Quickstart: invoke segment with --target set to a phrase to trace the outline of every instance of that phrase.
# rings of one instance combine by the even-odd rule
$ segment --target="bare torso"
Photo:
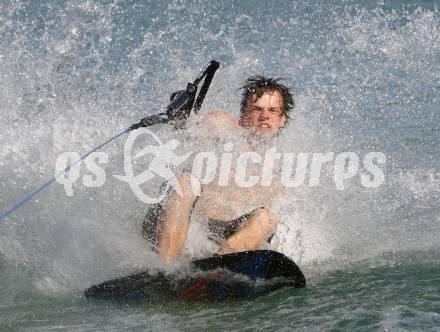
[[[255,185],[246,188],[242,186],[237,185],[235,178],[236,172],[236,160],[233,161],[227,185],[219,185],[219,172],[218,168],[215,179],[202,187],[201,194],[197,199],[194,208],[194,213],[198,214],[205,219],[213,219],[221,221],[229,221],[235,219],[260,207],[270,208],[275,198],[280,192],[279,182],[275,178],[270,186],[262,186],[260,181]],[[216,118],[214,125],[210,122],[210,137],[215,137],[215,129],[217,123],[223,133],[226,127],[233,130],[239,128],[238,124],[234,125],[233,119],[227,113],[227,124],[222,126],[223,119]],[[246,178],[252,176],[256,176],[261,180],[262,164],[248,162],[246,170]],[[241,152],[248,151],[255,151],[255,149],[246,143],[246,139],[242,139],[234,140]]]
[[[235,219],[259,207],[268,207],[271,205],[273,198],[273,192],[272,187],[262,187],[257,185],[250,188],[241,188],[235,184],[231,184],[226,187],[220,187],[215,184],[210,184],[205,186],[202,190],[201,196],[198,199],[195,206],[195,211],[208,218],[213,219],[226,221]]]

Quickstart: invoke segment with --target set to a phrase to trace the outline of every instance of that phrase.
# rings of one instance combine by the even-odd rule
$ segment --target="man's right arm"
[[[170,264],[174,262],[179,255],[186,240],[191,212],[197,197],[193,190],[193,186],[200,187],[198,180],[191,174],[185,171],[179,179],[179,184],[183,194],[181,197],[177,192],[173,192],[169,202],[165,216],[164,227],[160,241],[160,254],[164,261]],[[195,115],[197,135],[202,138],[213,138],[220,137],[225,131],[239,128],[238,121],[231,113],[225,112],[212,112],[205,115]]]
[[[206,114],[208,115],[197,115],[196,118],[197,134],[201,137],[212,138],[217,137],[222,135],[225,131],[235,129],[239,129],[238,119],[228,112],[220,111],[216,111]]]
[[[163,229],[159,244],[160,250],[160,255],[165,262],[169,264],[173,264],[179,255],[186,240],[191,212],[197,196],[194,195],[192,187],[192,181],[198,181],[188,172],[184,172],[180,177],[178,181],[182,191],[182,197],[177,192],[173,191],[165,214]]]

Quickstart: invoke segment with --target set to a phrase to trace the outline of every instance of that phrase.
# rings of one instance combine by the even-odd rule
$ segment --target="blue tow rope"
[[[30,201],[34,197],[48,187],[60,177],[70,171],[70,169],[79,163],[86,158],[91,154],[121,136],[134,129],[130,127],[117,134],[106,141],[80,157],[80,159],[76,161],[69,166],[67,166],[64,170],[59,172],[45,182],[38,188],[24,197],[17,203],[11,208],[0,215],[0,221],[7,218],[11,214],[17,210],[26,203]]]

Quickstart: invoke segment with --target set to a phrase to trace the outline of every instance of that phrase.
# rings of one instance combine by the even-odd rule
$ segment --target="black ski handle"
[[[213,78],[216,71],[219,67],[220,65],[218,61],[212,60],[208,65],[203,72],[206,73],[202,76],[206,76],[202,86],[195,102],[193,109],[196,114],[200,109],[208,91]],[[200,79],[197,83],[197,85],[200,81]],[[197,79],[195,82],[196,83]]]
[[[174,97],[166,109],[166,112],[144,117],[139,123],[133,124],[130,128],[131,130],[143,127],[148,127],[156,124],[169,122],[176,119],[183,120],[190,115],[192,109],[196,114],[200,109],[216,71],[220,65],[216,60],[211,60],[209,64],[205,67],[194,81],[193,83],[188,83],[186,90],[176,93]],[[204,82],[197,96],[197,99],[195,98],[198,90],[198,85],[204,78]]]
[[[168,106],[166,110],[169,120],[179,119],[183,119],[187,117],[191,111],[194,103],[195,97],[197,90],[197,86],[192,83],[188,83],[186,90],[177,93],[171,102]]]

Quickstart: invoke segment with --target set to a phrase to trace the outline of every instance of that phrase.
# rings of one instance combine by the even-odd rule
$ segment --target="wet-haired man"
[[[210,230],[218,236],[219,249],[218,253],[223,254],[258,249],[271,238],[275,231],[280,217],[269,208],[277,190],[272,186],[254,186],[247,188],[240,187],[232,183],[227,186],[219,186],[217,182],[213,181],[208,184],[201,186],[201,191],[196,195],[193,190],[193,184],[199,180],[190,173],[185,171],[179,178],[179,184],[182,191],[182,196],[172,191],[166,207],[151,209],[144,225],[144,236],[148,237],[148,230],[152,220],[159,221],[156,234],[159,253],[166,263],[174,263],[179,256],[186,240],[191,216],[195,211],[207,220]],[[209,128],[209,135],[213,136],[227,130],[238,129],[244,129],[247,142],[262,140],[270,144],[272,140],[288,122],[290,113],[294,106],[294,100],[288,88],[275,79],[261,76],[255,76],[246,80],[242,87],[243,91],[239,118],[235,118],[230,112],[213,112],[204,117],[199,117],[198,122],[200,128]]]

